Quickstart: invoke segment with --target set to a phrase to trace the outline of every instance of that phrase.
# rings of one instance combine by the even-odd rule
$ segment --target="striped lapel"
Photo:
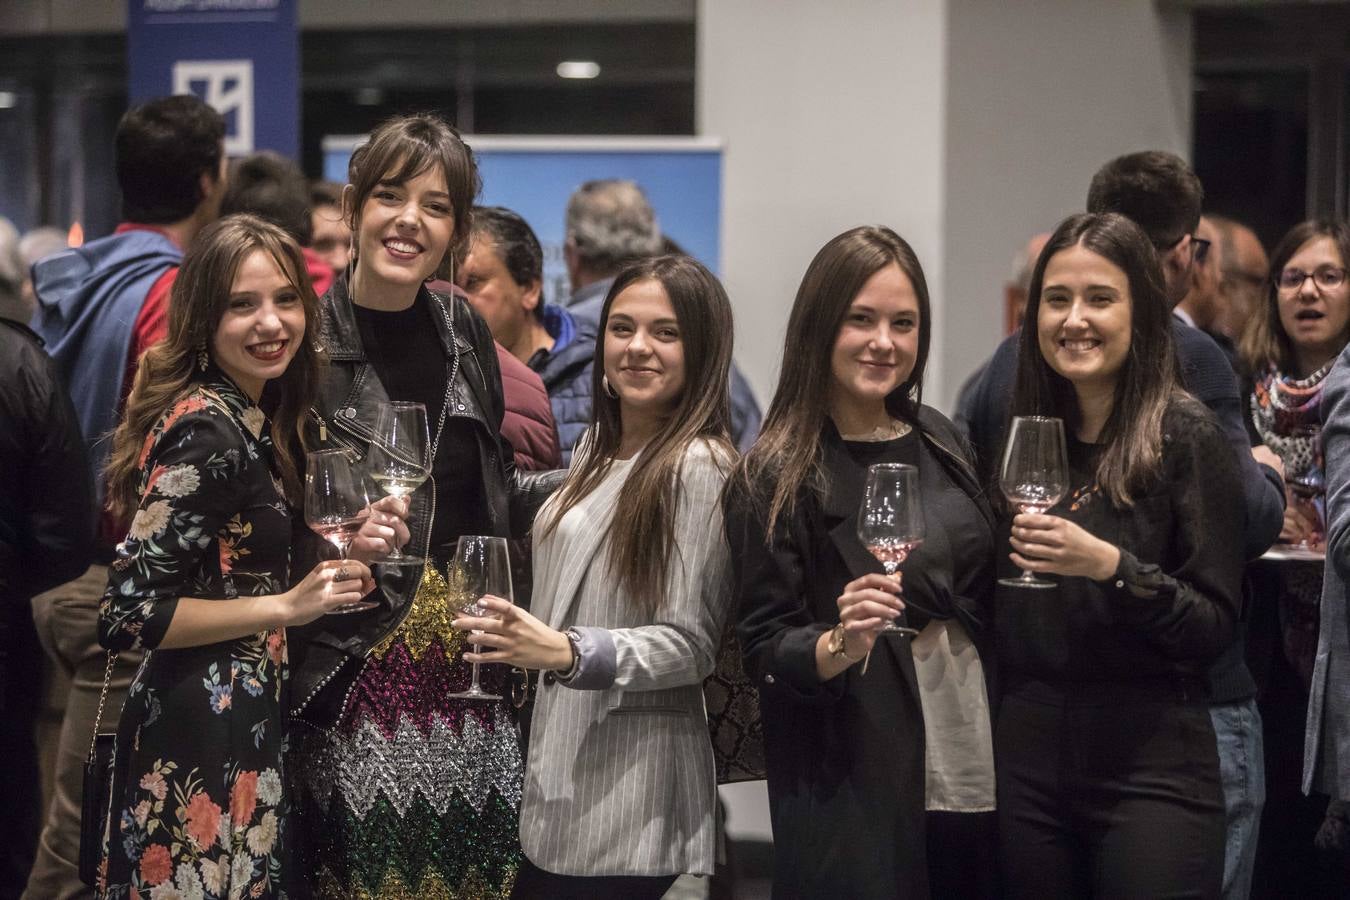
[[[557,568],[556,588],[540,599],[546,608],[541,611],[540,618],[553,628],[561,628],[574,605],[578,591],[592,562],[607,536],[620,491],[626,480],[626,471],[623,477],[617,477],[612,470],[610,474],[593,493],[582,501],[582,520],[569,530],[567,538],[559,549],[560,559]],[[575,515],[579,508],[575,507],[568,515]]]

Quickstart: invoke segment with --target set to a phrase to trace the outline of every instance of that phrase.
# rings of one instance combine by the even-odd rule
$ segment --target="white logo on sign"
[[[238,156],[251,154],[254,150],[254,117],[253,60],[186,60],[175,62],[173,68],[173,94],[195,94],[233,124],[225,136],[225,151],[227,155]]]

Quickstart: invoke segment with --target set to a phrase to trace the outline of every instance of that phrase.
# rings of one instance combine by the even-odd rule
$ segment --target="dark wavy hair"
[[[1157,251],[1142,228],[1121,214],[1084,214],[1069,217],[1059,224],[1035,264],[1019,341],[1019,358],[1012,414],[1063,418],[1066,429],[1075,429],[1082,418],[1073,384],[1052,369],[1039,348],[1038,319],[1047,264],[1057,253],[1078,245],[1106,259],[1125,273],[1130,293],[1131,344],[1116,380],[1112,408],[1099,438],[1103,448],[1096,472],[1098,485],[1118,508],[1132,505],[1132,493],[1142,488],[1159,470],[1163,439],[1162,420],[1168,404],[1184,393],[1180,386],[1172,334],[1172,320]]]
[[[112,451],[107,468],[109,508],[121,518],[130,515],[137,505],[141,454],[152,428],[169,409],[202,380],[196,357],[203,346],[209,348],[227,307],[236,272],[243,261],[255,251],[265,252],[300,295],[305,315],[305,335],[284,374],[268,390],[274,453],[288,501],[299,506],[302,500],[300,476],[305,448],[303,421],[316,393],[320,366],[324,361],[318,346],[319,309],[301,249],[282,228],[254,216],[241,214],[226,217],[204,228],[188,249],[170,295],[167,336],[147,350],[140,360],[122,422],[114,433]]]
[[[589,438],[582,442],[544,526],[544,534],[554,529],[567,511],[591,493],[608,474],[623,437],[619,403],[603,389],[605,328],[614,300],[629,286],[648,279],[661,284],[675,312],[684,353],[685,382],[676,406],[634,464],[632,471],[620,491],[608,535],[612,564],[620,584],[650,612],[661,602],[671,566],[675,514],[679,503],[679,469],[690,443],[705,438],[726,455],[728,469],[735,453],[730,440],[730,407],[728,384],[733,344],[733,322],[730,302],[720,282],[705,266],[689,256],[660,256],[633,263],[621,271],[606,296],[600,318],[603,327],[595,349],[592,384],[593,406]]]
[[[885,400],[890,414],[916,425],[931,334],[930,300],[924,272],[910,244],[889,228],[865,225],[845,232],[828,241],[811,261],[798,290],[788,321],[780,379],[758,439],[743,461],[739,474],[750,488],[771,479],[774,488],[767,512],[770,535],[779,515],[791,512],[803,484],[818,492],[823,489],[820,438],[829,413],[833,349],[849,307],[871,276],[890,264],[896,264],[913,285],[919,308],[918,350],[912,372]]]

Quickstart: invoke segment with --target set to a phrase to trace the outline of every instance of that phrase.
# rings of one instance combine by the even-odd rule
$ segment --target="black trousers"
[[[660,900],[679,876],[595,876],[591,877],[559,875],[542,870],[522,856],[521,862],[512,894],[513,900]]]
[[[1000,853],[1004,892],[1008,898],[1218,898],[1221,890],[1225,843],[1224,809],[1215,738],[1206,705],[1177,686],[1162,681],[1146,688],[1065,690],[1037,683],[1014,686],[1004,696],[995,733]]]

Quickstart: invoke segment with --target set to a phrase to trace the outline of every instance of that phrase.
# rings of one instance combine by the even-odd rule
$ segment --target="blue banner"
[[[222,114],[227,124],[226,151],[229,156],[243,156],[266,148],[296,159],[299,155],[299,65],[296,0],[129,0],[127,40],[130,102],[135,104],[170,94],[194,93]]]
[[[544,299],[555,303],[571,294],[562,253],[566,203],[572,192],[587,179],[629,178],[641,186],[655,210],[661,231],[717,274],[720,262],[721,144],[713,138],[546,138],[467,136],[477,158],[484,189],[479,203],[506,207],[522,215],[535,231],[544,251]],[[365,141],[364,137],[331,136],[324,141],[324,178],[345,184],[350,152]]]

